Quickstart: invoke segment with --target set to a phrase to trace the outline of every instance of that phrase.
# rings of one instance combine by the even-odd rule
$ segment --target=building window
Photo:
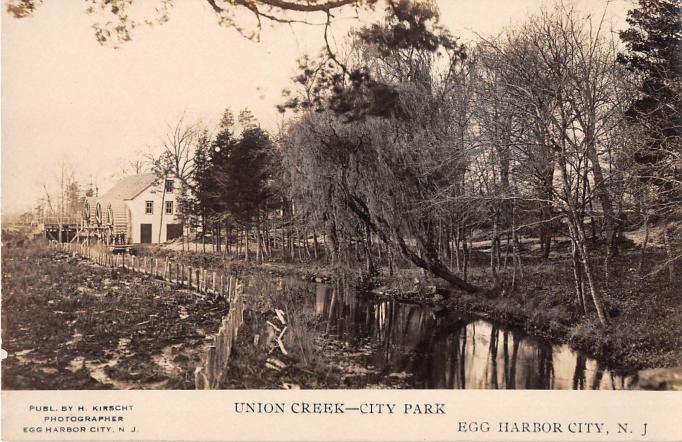
[[[165,185],[165,192],[168,193],[172,193],[174,188],[174,180],[166,180]]]
[[[145,214],[153,214],[153,201],[146,201],[145,204]]]
[[[169,214],[173,214],[173,201],[166,201],[165,204],[165,213],[171,215]]]

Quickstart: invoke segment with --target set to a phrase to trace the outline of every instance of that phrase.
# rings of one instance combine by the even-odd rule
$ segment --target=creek
[[[481,319],[460,317],[438,311],[428,305],[403,303],[389,299],[372,297],[352,291],[338,294],[333,286],[324,284],[301,283],[311,291],[304,308],[311,314],[317,315],[326,325],[326,335],[343,344],[345,352],[361,350],[353,353],[360,364],[370,368],[362,385],[390,386],[398,377],[406,388],[435,389],[627,389],[636,384],[638,374],[608,368],[603,364],[566,345],[553,344],[540,338]]]

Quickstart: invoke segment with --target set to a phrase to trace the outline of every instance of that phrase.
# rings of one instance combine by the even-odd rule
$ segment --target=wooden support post
[[[195,270],[196,274],[196,287],[197,291],[200,291],[200,281],[201,269],[197,269]]]
[[[216,273],[214,270],[212,273],[212,285],[211,289],[213,293],[213,294],[217,294],[216,285]]]
[[[176,262],[176,280],[180,285],[180,274],[179,272],[180,266],[179,262]]]
[[[192,267],[188,267],[188,289],[192,290]]]
[[[158,275],[158,259],[156,258],[154,258],[154,263],[153,276],[156,278]]]
[[[169,263],[169,258],[166,256],[165,258],[163,274],[163,279],[165,280],[169,279],[168,271]]]

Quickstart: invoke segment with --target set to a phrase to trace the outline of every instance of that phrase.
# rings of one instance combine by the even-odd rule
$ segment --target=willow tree
[[[386,22],[362,29],[356,33],[355,47],[361,54],[362,65],[341,65],[342,74],[320,76],[325,87],[311,88],[328,94],[323,102],[328,106],[315,112],[308,105],[299,119],[291,123],[284,156],[298,160],[291,177],[294,182],[301,179],[306,185],[292,185],[290,189],[326,189],[325,202],[332,208],[321,215],[323,219],[341,212],[349,215],[390,248],[414,264],[449,282],[453,287],[472,292],[478,289],[450,270],[443,260],[438,231],[442,216],[436,203],[451,189],[451,184],[462,180],[464,165],[474,153],[461,143],[461,128],[457,123],[458,109],[450,91],[455,75],[438,75],[435,67],[438,49],[446,54],[447,73],[456,74],[456,66],[467,58],[451,36],[437,26],[437,14],[425,4],[400,3],[392,6]],[[338,235],[339,225],[335,222],[336,230],[330,236]]]

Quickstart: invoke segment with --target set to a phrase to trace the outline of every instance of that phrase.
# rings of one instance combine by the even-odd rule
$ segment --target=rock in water
[[[681,367],[669,368],[662,368],[643,370],[638,373],[639,380],[637,385],[639,389],[646,390],[667,390],[682,391],[682,365]]]
[[[437,295],[436,294],[436,286],[434,285],[430,286],[428,286],[424,287],[423,291],[424,295],[429,296]]]

